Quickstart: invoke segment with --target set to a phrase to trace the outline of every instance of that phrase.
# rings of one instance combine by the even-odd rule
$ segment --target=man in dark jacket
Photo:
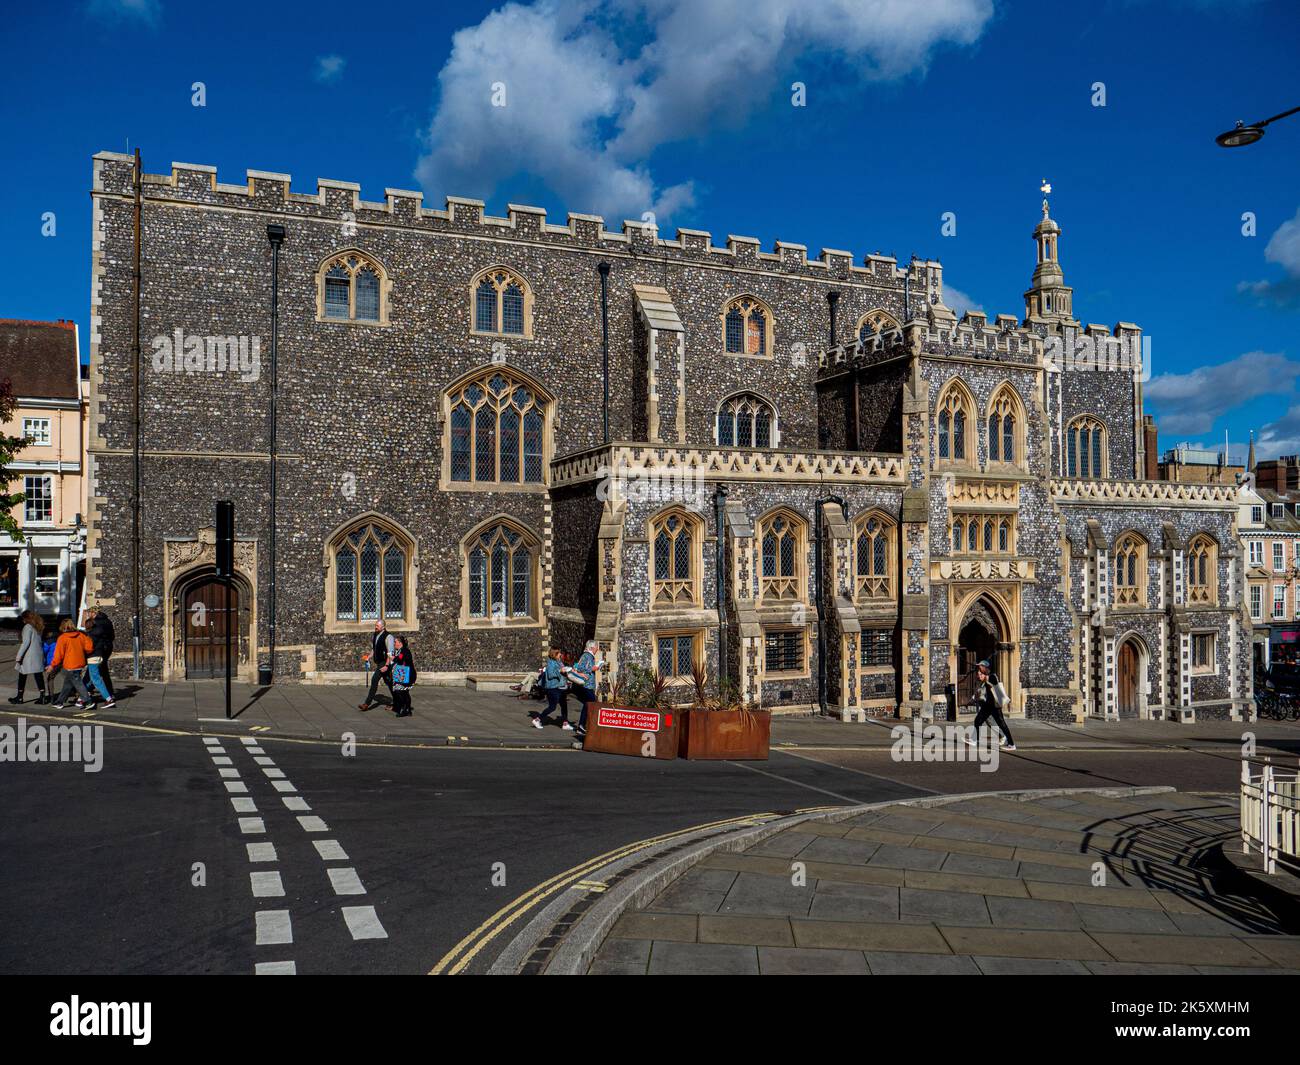
[[[391,677],[391,660],[395,651],[394,638],[386,629],[385,622],[381,618],[375,622],[371,649],[362,659],[369,663],[373,671],[366,700],[358,706],[361,711],[368,711],[375,700],[378,686],[381,677],[388,688],[391,698],[393,691],[393,685]]]
[[[115,632],[111,621],[106,613],[101,609],[95,609],[91,615],[90,623],[85,631],[90,637],[93,644],[88,667],[92,684],[107,697],[106,706],[110,707],[114,704],[115,696],[111,675],[108,667],[109,659],[114,649]]]

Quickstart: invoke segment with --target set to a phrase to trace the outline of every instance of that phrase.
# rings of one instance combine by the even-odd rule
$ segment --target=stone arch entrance
[[[1003,611],[999,604],[988,595],[980,595],[963,615],[956,643],[955,677],[958,707],[963,708],[974,704],[977,685],[976,666],[979,661],[987,659],[1010,695],[1013,691],[1013,667],[1010,634]]]
[[[232,582],[228,601],[225,580],[216,576],[215,567],[203,566],[186,573],[176,580],[169,598],[172,610],[171,629],[173,636],[172,666],[174,674],[185,679],[224,679],[226,668],[226,632],[230,629],[234,675],[242,678],[251,667],[250,645],[252,592],[246,580],[237,575]]]
[[[1137,635],[1129,635],[1122,639],[1116,650],[1116,711],[1121,720],[1148,717],[1146,685],[1148,653],[1144,642]]]

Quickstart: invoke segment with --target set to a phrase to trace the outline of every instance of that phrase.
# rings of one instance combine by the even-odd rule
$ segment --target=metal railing
[[[1266,873],[1275,874],[1278,860],[1300,869],[1300,767],[1275,765],[1269,758],[1244,758],[1242,764],[1240,807],[1243,854],[1260,853]]]

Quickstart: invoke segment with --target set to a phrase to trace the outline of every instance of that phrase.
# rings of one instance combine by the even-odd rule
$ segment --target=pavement
[[[481,691],[452,686],[416,685],[412,717],[396,719],[386,696],[367,713],[357,708],[366,691],[365,676],[359,672],[356,685],[284,682],[265,688],[236,683],[231,688],[232,720],[226,722],[224,684],[219,681],[158,682],[115,680],[117,706],[97,712],[96,719],[199,732],[236,731],[302,738],[336,740],[350,732],[361,742],[492,747],[570,747],[574,736],[555,725],[538,731],[529,722],[544,704],[509,693]],[[1238,752],[1247,731],[1261,744],[1281,753],[1300,753],[1300,724],[1293,722],[1203,722],[1190,725],[1155,721],[1087,722],[1080,726],[1011,719],[1018,746],[1027,750],[1145,747],[1164,744],[1186,747],[1209,746]],[[889,731],[898,721],[844,722],[825,716],[774,714],[772,746],[888,749],[894,744]],[[0,689],[17,687],[12,662],[0,664]],[[49,713],[49,707],[36,707],[29,683],[26,713]],[[571,699],[571,719],[577,721],[578,703]]]
[[[734,853],[718,848],[680,874],[644,906],[629,908],[615,923],[588,966],[590,974],[1096,974],[1189,975],[1300,974],[1300,897],[1264,890],[1225,857],[1223,848],[1240,847],[1237,810],[1221,797],[1171,792],[1143,795],[978,796],[940,804],[908,801],[848,817],[806,820]]]

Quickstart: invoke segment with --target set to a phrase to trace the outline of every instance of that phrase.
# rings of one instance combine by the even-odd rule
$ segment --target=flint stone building
[[[829,250],[810,260],[803,246],[730,235],[722,248],[696,229],[665,240],[648,224],[608,231],[599,217],[575,214],[556,226],[538,208],[514,206],[500,219],[466,198],[430,210],[419,193],[388,189],[383,202],[363,201],[357,184],[320,180],[314,196],[291,192],[288,175],[250,171],[244,184],[220,183],[213,167],[181,164],[139,178],[140,285],[133,289],[137,192],[132,158],[107,152],[94,156],[89,540],[91,595],[124,621],[140,611],[144,676],[170,680],[223,671],[222,625],[236,624],[239,675],[269,664],[272,224],[285,228],[278,269],[277,459],[274,674],[286,680],[354,677],[376,616],[410,637],[424,680],[491,685],[535,667],[551,644],[573,652],[593,636],[607,649],[613,680],[632,662],[657,670],[684,699],[694,666],[771,709],[823,708],[839,716],[932,714],[967,701],[974,661],[993,658],[1019,715],[1066,722],[1091,717],[1237,718],[1250,712],[1250,640],[1233,487],[1146,481],[1139,327],[1080,325],[1056,255],[1059,230],[1044,202],[1024,320],[947,309],[940,264]],[[229,611],[214,576],[213,500],[237,501],[236,595]],[[157,607],[133,603],[134,323],[139,314],[140,593]]]

